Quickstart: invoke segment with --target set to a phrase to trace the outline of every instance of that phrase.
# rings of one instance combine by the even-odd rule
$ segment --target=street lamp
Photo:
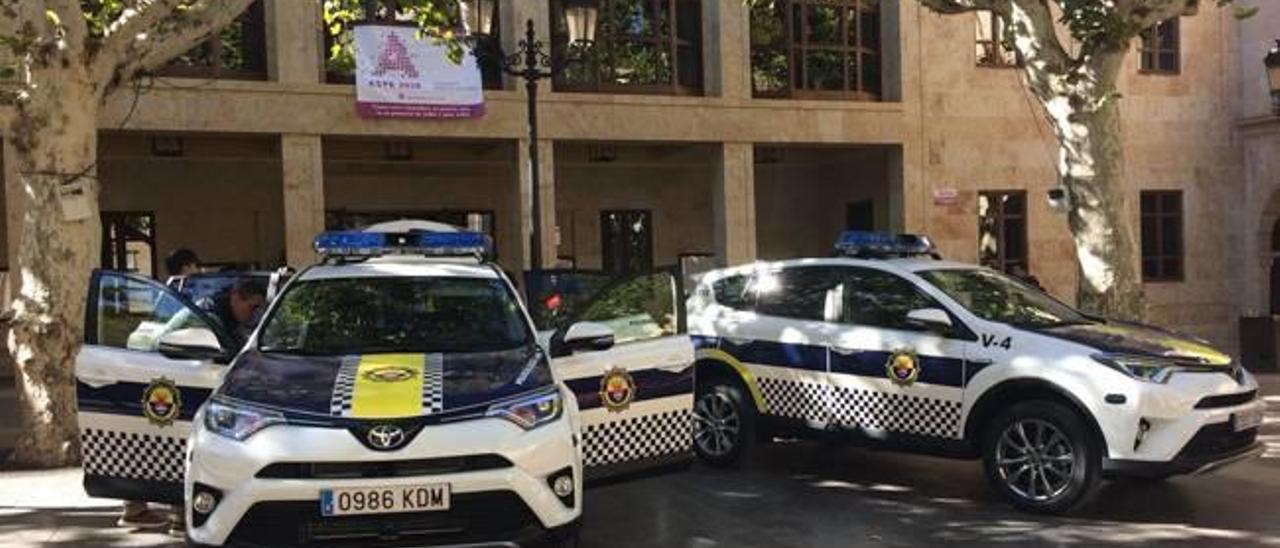
[[[569,54],[560,62],[556,62],[536,35],[533,18],[527,20],[525,37],[518,42],[516,51],[509,55],[503,52],[501,45],[491,39],[496,6],[496,0],[459,0],[461,19],[477,59],[498,63],[505,73],[524,79],[527,97],[530,174],[532,186],[531,193],[533,216],[530,247],[532,271],[542,270],[542,217],[538,144],[537,103],[537,87],[540,80],[556,77],[568,62],[581,61],[571,52],[582,51],[594,40],[598,9],[596,0],[564,0],[565,23],[569,31]]]
[[[1280,40],[1277,40],[1275,45],[1269,52],[1264,61],[1267,69],[1273,113],[1280,116]]]

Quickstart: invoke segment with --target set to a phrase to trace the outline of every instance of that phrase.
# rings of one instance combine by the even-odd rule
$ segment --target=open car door
[[[663,271],[623,277],[589,273],[544,272],[529,278],[530,306],[541,327],[555,329],[548,344],[554,369],[575,394],[580,411],[586,480],[591,480],[631,473],[685,461],[692,457],[692,412],[694,381],[694,350],[683,325],[683,295],[676,271]],[[612,345],[606,340],[612,334]]]
[[[153,280],[118,272],[96,271],[91,280],[86,312],[85,343],[76,360],[78,418],[82,444],[85,489],[90,496],[172,503],[181,503],[187,440],[194,414],[220,382],[226,361],[234,352],[214,320],[176,292]]]

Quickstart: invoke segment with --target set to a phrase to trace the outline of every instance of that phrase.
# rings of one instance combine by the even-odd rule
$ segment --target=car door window
[[[672,274],[668,271],[634,276],[604,289],[587,307],[578,320],[602,323],[614,331],[616,344],[646,340],[675,335],[678,331],[675,286]]]
[[[147,352],[157,351],[160,337],[167,333],[180,329],[195,328],[214,330],[208,321],[189,304],[167,288],[152,281],[116,273],[104,273],[99,276],[97,284],[97,309],[91,312],[96,320],[94,327],[88,334],[87,342],[101,346]]]
[[[744,274],[728,277],[714,282],[713,289],[716,303],[725,307],[741,311],[753,311],[755,307],[755,294],[749,288],[751,276]]]
[[[838,288],[844,280],[843,268],[826,266],[805,266],[788,268],[780,271],[759,273],[753,286],[757,298],[756,311],[766,315],[801,320],[824,321],[835,314],[828,314],[828,295]]]
[[[866,268],[849,268],[844,273],[842,322],[857,325],[907,331],[921,330],[907,322],[907,314],[914,310],[926,308],[944,308],[908,280],[888,272]]]

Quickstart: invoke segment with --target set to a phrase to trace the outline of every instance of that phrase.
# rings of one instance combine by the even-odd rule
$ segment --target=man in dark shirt
[[[265,307],[266,297],[266,281],[252,278],[242,278],[235,283],[230,290],[211,298],[204,299],[197,305],[212,314],[226,333],[233,337],[237,350],[245,343],[256,326]]]

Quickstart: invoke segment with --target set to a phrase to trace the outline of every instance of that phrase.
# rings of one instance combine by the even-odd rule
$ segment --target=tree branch
[[[936,12],[944,14],[952,14],[984,10],[1007,14],[1011,0],[919,0],[920,4]]]
[[[64,46],[72,59],[82,59],[88,35],[88,27],[80,3],[75,0],[47,0],[48,10],[57,15],[63,34]]]
[[[104,96],[120,85],[137,77],[140,72],[155,70],[198,45],[209,36],[228,26],[247,9],[254,0],[155,0],[144,6],[141,0],[130,20],[121,22],[118,29],[97,54],[93,62],[94,78],[99,84],[100,95]],[[145,22],[154,22],[142,27]]]
[[[1199,0],[1130,0],[1133,4],[1126,14],[1136,30],[1134,34],[1152,27],[1161,22],[1169,19],[1193,12],[1199,5]]]

